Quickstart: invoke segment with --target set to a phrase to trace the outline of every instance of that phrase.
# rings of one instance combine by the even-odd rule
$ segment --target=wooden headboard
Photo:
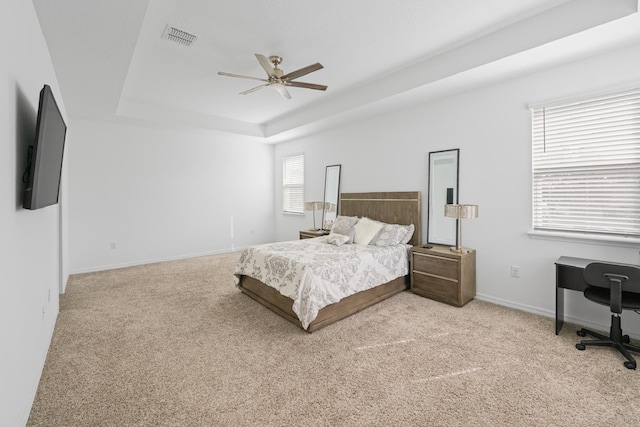
[[[414,224],[415,230],[412,238],[409,244],[418,245],[421,243],[421,193],[419,192],[379,192],[357,193],[340,193],[339,214],[345,216],[354,216],[365,217],[391,224],[398,224],[405,225]]]

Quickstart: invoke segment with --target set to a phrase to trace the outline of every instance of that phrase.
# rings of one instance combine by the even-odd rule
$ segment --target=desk
[[[588,285],[584,279],[583,272],[586,266],[595,260],[562,256],[555,262],[556,268],[556,335],[558,335],[564,323],[564,293],[565,289],[579,291],[583,292]]]

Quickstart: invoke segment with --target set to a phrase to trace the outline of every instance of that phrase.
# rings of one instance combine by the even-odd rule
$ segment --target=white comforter
[[[292,309],[297,315],[305,330],[316,317],[320,309],[353,294],[385,283],[408,274],[408,262],[407,247],[403,245],[381,247],[351,244],[339,246],[325,243],[326,237],[314,238],[252,246],[244,250],[234,272],[236,285],[240,284],[240,275],[246,275],[254,278],[277,290],[294,301]]]

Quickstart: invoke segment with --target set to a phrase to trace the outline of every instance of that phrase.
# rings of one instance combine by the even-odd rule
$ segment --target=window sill
[[[535,230],[527,232],[529,237],[535,239],[562,241],[576,243],[603,245],[625,247],[640,247],[640,238],[632,237],[627,237],[608,235],[598,235],[583,233],[576,233],[549,231],[538,231]]]

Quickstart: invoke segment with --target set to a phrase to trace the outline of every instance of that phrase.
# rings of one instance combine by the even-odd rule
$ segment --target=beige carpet
[[[575,326],[566,324],[561,336],[555,336],[553,320],[475,300],[459,309],[405,292],[316,333],[307,334],[239,292],[231,281],[238,253],[234,253],[72,276],[62,302],[53,339],[28,425],[35,426],[509,426],[640,426],[640,372],[624,369],[621,357],[611,349],[575,350]]]

